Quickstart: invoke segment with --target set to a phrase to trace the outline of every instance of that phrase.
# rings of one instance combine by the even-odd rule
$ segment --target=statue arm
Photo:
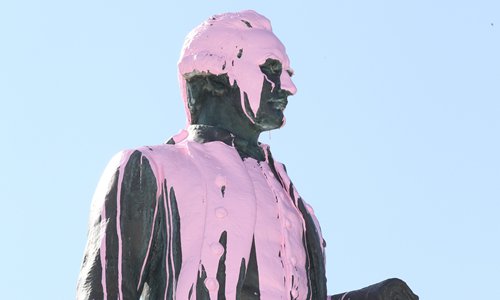
[[[157,224],[161,215],[158,211],[157,181],[147,158],[140,151],[127,151],[119,154],[112,159],[102,176],[93,199],[89,225],[88,239],[78,282],[77,293],[77,299],[138,299],[141,294],[150,272],[151,261],[156,260],[162,250],[158,239],[160,228]]]
[[[327,297],[327,300],[397,300],[417,300],[420,298],[416,295],[415,295],[409,287],[403,280],[395,278],[391,278],[383,281],[358,290],[343,293]]]

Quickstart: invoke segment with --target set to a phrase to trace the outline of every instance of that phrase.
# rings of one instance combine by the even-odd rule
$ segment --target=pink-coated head
[[[290,77],[291,71],[289,59],[284,46],[273,33],[269,19],[253,11],[248,10],[235,13],[226,13],[213,16],[192,30],[186,37],[178,64],[179,78],[182,96],[184,102],[189,124],[191,118],[187,103],[186,78],[196,75],[209,73],[216,75],[227,74],[232,85],[236,81],[240,89],[242,106],[244,109],[244,96],[245,92],[254,115],[258,112],[263,81],[267,79],[259,67],[270,58],[281,62],[283,71],[280,77],[281,89],[285,90],[292,94],[296,94],[296,88]],[[248,113],[244,110],[245,114],[251,119]]]

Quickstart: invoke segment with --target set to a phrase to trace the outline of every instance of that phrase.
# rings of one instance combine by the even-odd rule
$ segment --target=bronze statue
[[[186,39],[179,63],[179,75],[189,123],[188,127],[165,144],[122,151],[113,158],[104,172],[93,199],[88,240],[78,284],[78,299],[352,299],[418,299],[402,281],[394,279],[356,291],[328,297],[326,286],[324,249],[325,245],[314,211],[299,195],[287,174],[285,166],[274,159],[268,146],[257,142],[261,132],[281,127],[284,123],[284,112],[289,98],[297,91],[291,79],[293,73],[285,48],[273,33],[269,20],[253,11],[215,15],[192,31]]]

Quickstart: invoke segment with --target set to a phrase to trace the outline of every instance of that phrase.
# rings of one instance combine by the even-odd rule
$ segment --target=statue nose
[[[287,73],[289,72],[282,72],[280,80],[281,84],[281,89],[284,90],[288,91],[290,95],[294,95],[297,91],[297,89],[291,78],[291,76]]]

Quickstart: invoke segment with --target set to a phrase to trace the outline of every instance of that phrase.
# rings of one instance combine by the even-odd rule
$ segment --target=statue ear
[[[186,78],[187,100],[187,106],[190,112],[191,116],[191,123],[196,123],[198,116],[200,110],[206,97],[206,88],[205,90],[206,81],[205,76],[194,76],[187,79]]]
[[[192,76],[186,79],[188,90],[188,97],[199,98],[205,96],[222,96],[226,95],[231,88],[227,74],[218,75],[208,74],[201,75]]]
[[[208,74],[202,74],[191,76],[186,78],[187,98],[187,105],[191,115],[191,123],[194,124],[198,121],[198,116],[206,101],[215,97],[222,97],[229,94],[232,88],[232,87],[229,83],[229,79],[227,74],[218,75]]]
[[[227,74],[224,74],[220,75],[211,75],[205,76],[206,82],[205,87],[204,85],[204,90],[209,93],[213,96],[219,97],[223,96],[227,94],[231,88]]]

